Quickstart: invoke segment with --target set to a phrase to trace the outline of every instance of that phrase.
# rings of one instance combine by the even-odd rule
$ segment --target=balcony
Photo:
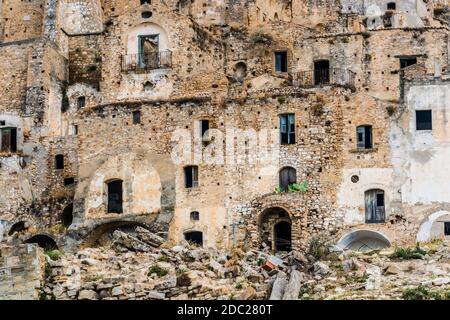
[[[296,72],[292,74],[292,80],[293,86],[307,88],[327,86],[340,86],[349,88],[353,90],[355,89],[355,73],[349,70],[336,68],[331,68],[329,69],[319,69],[315,70],[305,71]]]
[[[169,49],[165,51],[143,54],[131,54],[122,56],[122,72],[130,72],[143,73],[152,70],[170,68],[172,67],[172,53]]]

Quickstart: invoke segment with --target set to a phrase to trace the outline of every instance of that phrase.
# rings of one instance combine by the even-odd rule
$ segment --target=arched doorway
[[[275,250],[278,251],[291,251],[291,244],[292,240],[291,233],[291,223],[286,221],[281,221],[276,224],[275,225],[274,230],[274,234]]]
[[[185,236],[185,240],[191,243],[201,246],[203,246],[203,233],[199,231],[190,231],[192,232],[187,232],[183,235]]]
[[[289,214],[285,209],[278,207],[272,207],[264,210],[261,214],[258,221],[258,226],[259,242],[261,247],[267,246],[274,251],[290,251],[292,246],[291,220]]]
[[[66,227],[68,227],[72,224],[73,220],[73,204],[71,203],[66,206],[61,214],[61,220],[62,224]]]

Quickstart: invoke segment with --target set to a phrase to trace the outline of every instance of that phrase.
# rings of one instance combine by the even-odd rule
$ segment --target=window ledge
[[[358,148],[354,149],[352,149],[348,152],[353,153],[364,154],[373,153],[378,151],[378,149],[376,146],[375,148],[367,149]]]

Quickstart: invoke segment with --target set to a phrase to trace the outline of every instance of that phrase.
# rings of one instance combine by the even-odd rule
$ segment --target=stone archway
[[[260,215],[258,221],[259,247],[266,245],[274,251],[290,251],[292,246],[292,234],[291,230],[292,226],[292,222],[289,213],[284,209],[280,207],[271,207],[264,210]]]

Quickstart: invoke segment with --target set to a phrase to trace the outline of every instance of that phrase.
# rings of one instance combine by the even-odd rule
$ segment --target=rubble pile
[[[228,252],[202,248],[188,243],[173,245],[145,229],[138,227],[132,232],[115,230],[110,236],[110,245],[81,249],[75,254],[47,254],[46,283],[42,290],[41,299],[99,299],[103,300],[150,299],[216,299],[227,300],[270,299],[274,300],[317,299],[399,299],[418,298],[429,299],[450,299],[450,243],[436,242],[423,249],[411,259],[402,257],[393,249],[381,251],[361,252],[344,251],[331,247],[319,256],[315,256],[311,251],[283,253],[271,256],[268,251],[244,250],[236,248]]]

